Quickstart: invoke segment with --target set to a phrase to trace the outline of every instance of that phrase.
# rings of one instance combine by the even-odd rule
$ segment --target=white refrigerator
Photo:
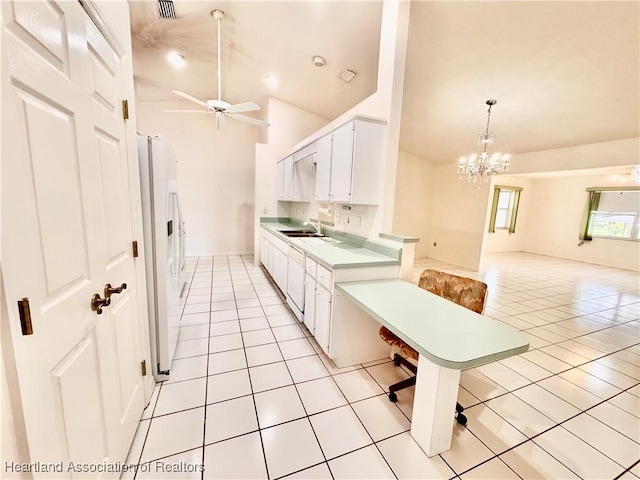
[[[173,151],[161,137],[138,135],[138,145],[144,230],[145,261],[146,265],[152,370],[157,381],[168,380],[178,339],[182,311],[186,298],[185,231],[176,179],[176,160]]]

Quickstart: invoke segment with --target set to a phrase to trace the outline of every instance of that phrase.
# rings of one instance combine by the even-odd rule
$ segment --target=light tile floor
[[[490,254],[483,272],[473,272],[427,259],[417,259],[414,270],[414,283],[426,267],[484,280],[490,288],[485,315],[520,329],[531,339],[529,353],[462,372],[459,398],[469,419],[467,428],[455,425],[451,451],[428,459],[409,435],[413,389],[400,391],[398,404],[389,403],[384,392],[388,385],[408,376],[388,359],[338,370],[289,312],[263,270],[254,266],[252,256],[202,257],[188,261],[193,278],[184,310],[177,360],[173,363],[171,380],[158,386],[140,424],[127,462],[142,465],[135,478],[291,478],[558,479],[581,478],[605,479],[640,478],[640,299],[638,273],[529,254]],[[133,478],[133,471],[122,477]]]

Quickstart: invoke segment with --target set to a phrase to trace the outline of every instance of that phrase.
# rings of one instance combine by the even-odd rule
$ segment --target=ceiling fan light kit
[[[225,15],[223,11],[219,10],[213,10],[210,15],[216,20],[217,26],[217,59],[218,99],[203,101],[184,92],[177,90],[172,90],[173,93],[201,106],[205,110],[166,110],[166,112],[173,113],[202,113],[215,114],[216,118],[217,130],[224,124],[225,117],[229,117],[250,124],[261,127],[269,127],[270,123],[240,114],[242,112],[247,112],[260,110],[260,106],[253,102],[246,102],[233,105],[222,100],[221,50],[221,35],[220,24]]]

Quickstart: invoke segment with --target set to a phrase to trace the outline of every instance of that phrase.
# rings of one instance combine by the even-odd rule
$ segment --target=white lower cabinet
[[[263,229],[261,233],[260,244],[260,259],[266,270],[273,276],[273,245],[270,240],[270,234]]]
[[[332,294],[328,290],[318,283],[316,286],[315,322],[315,328],[314,335],[320,346],[327,355],[330,355],[331,322],[332,312]]]
[[[380,340],[378,332],[380,325],[361,309],[334,289],[336,283],[393,278],[398,278],[400,271],[399,265],[361,268],[343,268],[333,269],[325,267],[308,255],[305,258],[304,311],[303,323],[313,335],[323,351],[332,359],[339,368],[366,362],[385,357],[388,353],[388,345]],[[265,229],[260,240],[261,253],[261,261],[283,294],[287,292],[289,258],[288,253],[290,243]]]
[[[283,293],[286,293],[287,289],[288,258],[286,253],[282,252],[281,250],[274,246],[272,259],[273,267],[272,276],[278,286]]]
[[[307,272],[305,279],[305,297],[304,324],[311,333],[315,335],[315,315],[316,293],[316,280]]]

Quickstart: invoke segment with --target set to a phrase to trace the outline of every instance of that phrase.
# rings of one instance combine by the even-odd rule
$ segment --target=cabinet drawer
[[[315,279],[316,277],[316,270],[317,262],[311,258],[307,257],[306,260],[306,271],[311,277]]]
[[[274,246],[284,253],[286,254],[284,255],[288,254],[288,243],[285,241],[277,237],[273,236],[272,238],[272,242]]]
[[[323,266],[318,264],[317,267],[317,272],[316,277],[318,282],[330,291],[332,291],[333,281],[333,275],[331,271]]]

